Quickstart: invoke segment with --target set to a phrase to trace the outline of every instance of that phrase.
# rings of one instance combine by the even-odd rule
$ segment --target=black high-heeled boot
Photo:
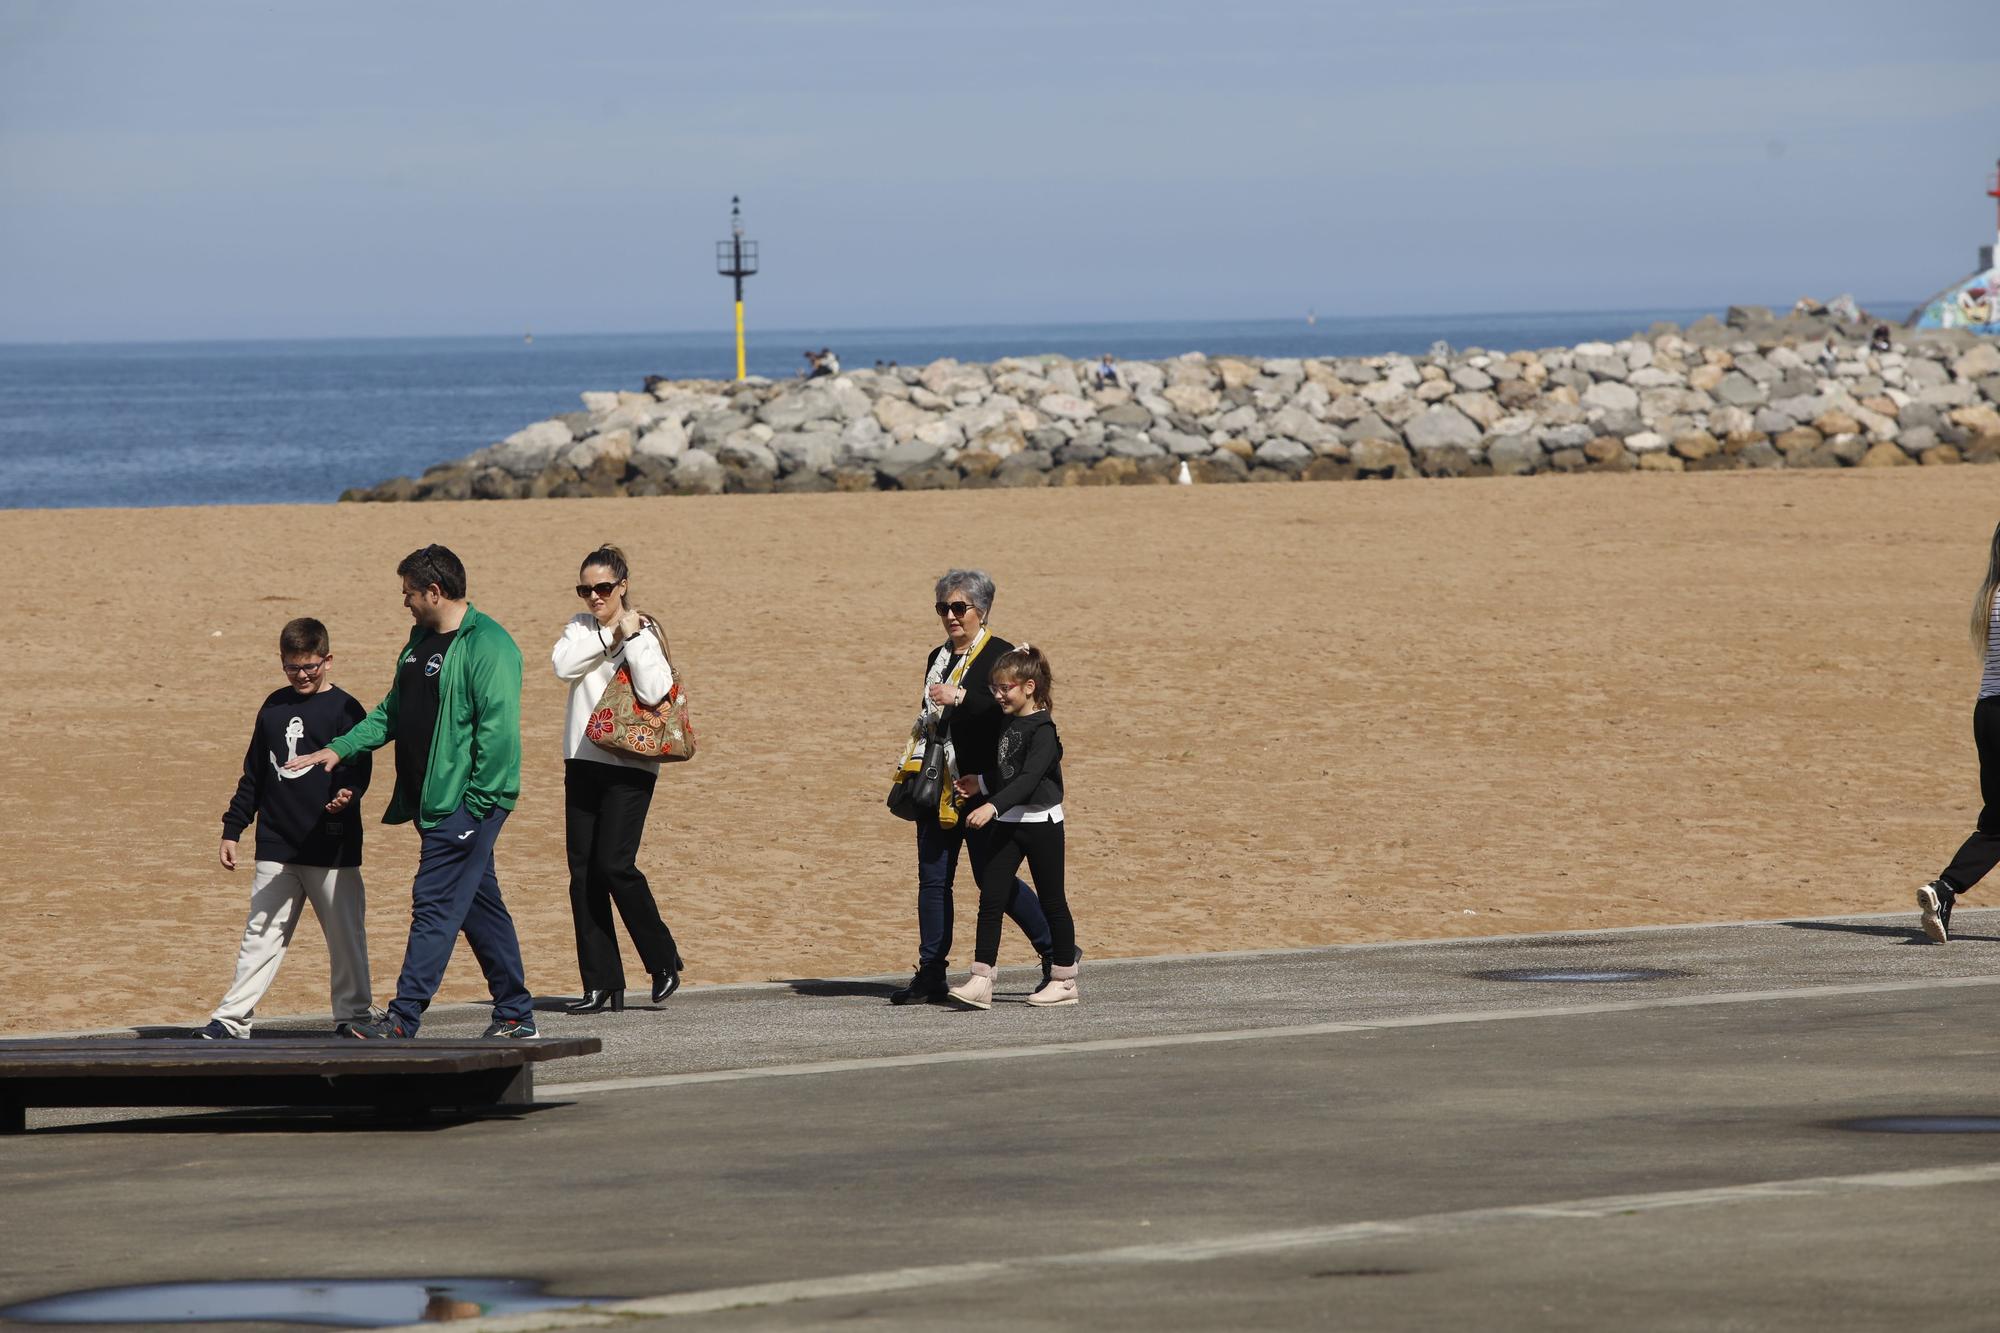
[[[571,1002],[565,1007],[567,1013],[594,1013],[609,1009],[613,1012],[622,1012],[624,1008],[624,991],[620,989],[608,990],[587,990],[581,999]]]

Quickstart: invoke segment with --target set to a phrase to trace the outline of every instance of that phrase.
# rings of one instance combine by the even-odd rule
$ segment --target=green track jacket
[[[420,828],[434,828],[462,804],[480,818],[493,808],[514,809],[520,787],[522,656],[514,640],[499,623],[470,606],[447,651],[439,682],[439,712],[415,820]],[[329,744],[344,762],[395,738],[399,704],[395,668],[390,691],[363,720]],[[391,825],[412,819],[398,789],[389,801],[382,821]],[[397,669],[429,631],[416,626],[396,658]]]

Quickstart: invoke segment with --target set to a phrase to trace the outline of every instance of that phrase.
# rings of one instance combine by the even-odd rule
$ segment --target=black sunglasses
[[[621,581],[614,582],[602,582],[594,584],[576,584],[575,591],[579,598],[587,598],[594,593],[599,597],[608,598],[616,589]]]
[[[935,603],[935,613],[942,617],[948,613],[961,618],[974,609],[974,605],[963,601],[953,601],[948,603],[944,602]]]

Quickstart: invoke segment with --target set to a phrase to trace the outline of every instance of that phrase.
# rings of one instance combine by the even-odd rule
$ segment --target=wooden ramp
[[[533,1066],[542,1061],[594,1054],[602,1049],[598,1038],[364,1041],[326,1036],[233,1041],[109,1039],[0,1041],[0,1134],[23,1133],[29,1107],[368,1107],[393,1115],[413,1115],[439,1108],[470,1108],[533,1103]]]

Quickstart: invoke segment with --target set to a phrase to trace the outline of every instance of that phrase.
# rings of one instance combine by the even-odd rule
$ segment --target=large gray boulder
[[[830,430],[778,434],[772,438],[769,447],[779,463],[781,472],[811,471],[816,472],[832,467],[840,455],[841,435]]]
[[[1753,418],[1753,428],[1759,433],[1770,436],[1778,435],[1799,425],[1800,421],[1773,405],[1766,405],[1758,408]]]
[[[1289,438],[1311,446],[1329,443],[1338,438],[1338,431],[1298,407],[1284,407],[1270,416],[1266,424],[1273,435]]]
[[[1044,396],[1037,403],[1038,409],[1046,416],[1059,420],[1086,421],[1096,416],[1096,406],[1074,393],[1056,392]]]
[[[1143,434],[1112,434],[1106,438],[1105,447],[1109,456],[1137,459],[1161,458],[1166,456],[1166,451]]]
[[[1151,432],[1151,438],[1172,454],[1181,458],[1196,458],[1205,456],[1212,447],[1204,438],[1169,429],[1157,429]]]
[[[575,440],[571,429],[561,420],[547,420],[536,423],[516,432],[484,452],[482,461],[502,468],[516,477],[531,478],[540,473],[560,452],[568,449]]]
[[[1280,437],[1267,440],[1254,451],[1253,457],[1258,465],[1276,468],[1296,476],[1315,457],[1314,452],[1304,444]]]
[[[1152,423],[1152,414],[1144,407],[1135,402],[1126,402],[1100,410],[1096,417],[1108,427],[1124,427],[1135,431],[1148,429]]]
[[[685,451],[689,443],[684,428],[677,423],[668,421],[656,426],[639,437],[633,446],[632,455],[635,462],[646,457],[669,462],[678,459]]]
[[[1423,449],[1452,445],[1472,449],[1480,443],[1482,436],[1480,427],[1456,408],[1445,404],[1434,404],[1406,424],[1403,433],[1411,448]]]
[[[1629,364],[1624,357],[1610,351],[1602,353],[1588,353],[1579,351],[1574,359],[1574,368],[1591,376],[1594,380],[1621,382],[1626,380],[1631,372]]]
[[[899,399],[885,397],[876,401],[872,413],[883,431],[900,441],[909,440],[924,426],[939,419],[936,414]]]
[[[733,411],[712,411],[696,415],[690,423],[688,430],[690,443],[705,450],[712,450],[731,434],[744,428],[750,424],[751,418],[745,414]]]
[[[780,390],[779,394],[761,406],[755,416],[776,431],[796,430],[808,422],[841,417],[841,410],[836,396],[822,388],[814,386],[788,390]]]
[[[1591,384],[1581,395],[1581,405],[1586,409],[1594,409],[1605,412],[1637,411],[1639,400],[1638,392],[1623,383],[1614,381],[1601,381]]]
[[[775,474],[778,470],[777,457],[769,445],[748,429],[730,434],[715,450],[715,457],[727,469],[751,469]]]
[[[1546,426],[1539,434],[1541,446],[1545,451],[1552,454],[1564,449],[1581,449],[1597,436],[1597,432],[1589,426],[1579,423]]]
[[[899,484],[905,476],[937,465],[943,458],[945,449],[936,445],[913,439],[891,446],[874,461],[878,472]]]
[[[721,463],[714,455],[701,448],[688,448],[674,464],[671,480],[675,489],[684,493],[721,494],[726,482],[726,474]]]
[[[1739,372],[1732,370],[1721,379],[1712,392],[1712,396],[1717,400],[1728,405],[1745,408],[1760,406],[1768,400],[1768,390],[1764,385]]]
[[[1505,436],[1489,441],[1486,450],[1486,457],[1495,475],[1506,476],[1532,473],[1545,465],[1545,451],[1542,444],[1528,436]]]
[[[1960,380],[1975,381],[2000,372],[2000,349],[1989,343],[1981,342],[1960,356],[1952,365],[1952,374]]]

